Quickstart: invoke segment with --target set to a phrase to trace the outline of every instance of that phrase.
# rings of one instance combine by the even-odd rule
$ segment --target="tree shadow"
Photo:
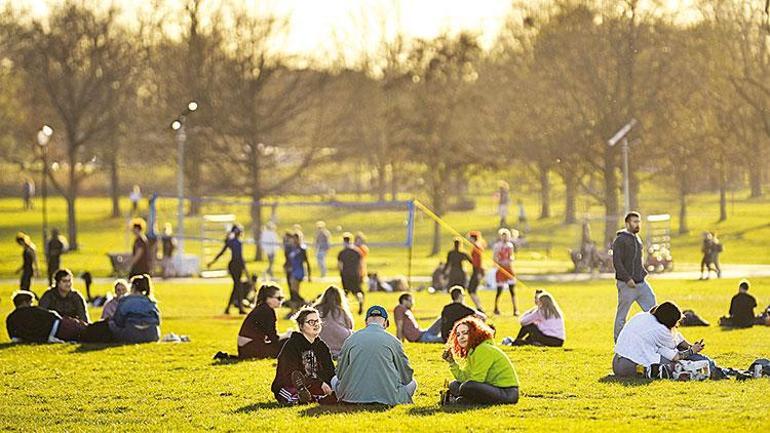
[[[431,416],[439,413],[446,414],[461,413],[470,410],[474,410],[494,406],[502,406],[500,405],[483,405],[470,404],[466,405],[450,405],[444,406],[440,405],[428,406],[419,406],[413,407],[408,410],[409,415],[418,416]]]
[[[603,383],[619,384],[627,387],[649,385],[654,380],[641,377],[618,377],[613,374],[609,374],[599,379],[598,382]]]
[[[281,408],[286,406],[279,403],[275,401],[269,402],[260,402],[251,404],[237,409],[233,411],[233,413],[240,414],[245,413],[249,413],[261,410],[276,409]]]
[[[393,408],[386,405],[374,403],[364,404],[354,404],[342,403],[335,405],[316,405],[308,407],[300,412],[300,415],[306,417],[317,417],[325,415],[330,415],[342,413],[346,414],[359,413],[386,412]]]

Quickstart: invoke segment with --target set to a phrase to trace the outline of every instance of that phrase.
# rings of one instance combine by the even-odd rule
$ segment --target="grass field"
[[[274,360],[249,361],[220,365],[211,360],[217,350],[233,351],[241,317],[220,315],[228,292],[227,283],[200,283],[158,282],[156,293],[163,316],[162,331],[190,335],[192,342],[117,346],[81,345],[12,345],[0,331],[0,430],[45,432],[150,431],[447,431],[595,431],[636,432],[640,431],[757,432],[770,430],[767,402],[770,379],[694,383],[630,381],[620,382],[609,377],[612,348],[612,326],[616,296],[611,280],[546,286],[560,302],[567,320],[567,341],[564,348],[503,348],[516,365],[523,393],[519,405],[481,408],[446,408],[438,406],[438,391],[450,374],[440,357],[441,345],[405,344],[419,384],[415,404],[393,408],[277,407],[269,390],[274,372]],[[770,357],[770,327],[725,331],[712,327],[683,329],[687,339],[705,338],[707,353],[723,366],[746,368],[757,357]],[[706,281],[651,280],[659,300],[672,299],[714,323],[725,311],[737,284],[736,280]],[[447,301],[447,294],[416,293],[415,313],[422,326],[427,326]],[[493,318],[498,330],[497,341],[518,331],[508,302],[503,303],[505,315]],[[770,303],[770,279],[753,281],[752,291],[763,307]],[[0,318],[9,314],[11,286],[0,287]],[[397,294],[372,294],[367,301],[394,307]],[[519,304],[528,309],[537,286],[519,288]],[[322,286],[315,284],[304,289],[306,295],[320,292]],[[493,293],[482,292],[484,305],[491,306]],[[279,332],[290,326],[282,319]],[[356,328],[362,327],[361,317],[356,316]],[[91,309],[92,317],[98,317],[99,309]],[[106,287],[96,287],[97,294],[105,291]]]
[[[770,235],[770,198],[748,199],[746,192],[737,192],[728,207],[728,220],[718,224],[718,196],[714,194],[698,194],[689,199],[689,234],[676,235],[678,209],[675,200],[656,190],[642,195],[641,211],[645,214],[667,212],[673,215],[673,253],[677,269],[692,268],[700,262],[701,233],[705,230],[717,230],[725,248],[721,258],[722,263],[770,263],[770,249],[766,246]],[[61,263],[77,273],[88,270],[96,276],[107,276],[111,270],[106,253],[128,251],[131,240],[127,227],[128,218],[109,218],[110,202],[105,198],[83,198],[78,201],[79,235],[80,250],[64,256]],[[317,206],[278,206],[279,231],[300,223],[311,245],[314,224],[317,219],[325,219],[333,233],[335,242],[340,242],[340,232],[364,230],[372,243],[406,241],[406,210],[351,211]],[[541,220],[536,219],[538,206],[535,195],[523,195],[532,228],[527,238],[538,246],[533,249],[523,249],[517,256],[517,271],[527,273],[563,272],[571,268],[567,249],[577,247],[580,239],[580,224],[564,225],[562,221],[563,204],[560,189],[556,187],[553,196],[553,217]],[[20,230],[28,231],[42,252],[40,228],[41,221],[40,202],[33,211],[22,211],[20,199],[0,198],[0,278],[11,277],[20,264],[21,249],[14,242],[14,234]],[[475,210],[465,212],[449,212],[444,219],[462,233],[475,229],[482,230],[487,240],[494,236],[498,223],[493,198],[489,195],[477,195]],[[429,257],[433,222],[419,211],[416,218],[413,275],[429,275],[451,246],[451,233],[443,231],[445,250],[437,257]],[[368,261],[369,269],[390,276],[407,274],[407,249],[393,247],[374,247]],[[62,198],[49,199],[49,226],[64,228],[66,224],[66,207]],[[206,207],[205,213],[234,213],[243,224],[248,224],[248,205],[220,205]],[[159,221],[176,223],[175,200],[163,199]],[[582,199],[578,204],[579,215],[601,216],[604,210]],[[186,225],[187,234],[200,235],[199,218],[191,218]],[[199,254],[202,249],[199,242],[187,241],[187,253]],[[595,239],[600,239],[604,224],[594,220],[592,227]],[[250,263],[250,270],[260,272],[267,266],[263,263]],[[282,201],[314,201],[320,198],[288,197]],[[247,259],[253,258],[253,246],[247,245],[244,252]],[[335,254],[329,254],[329,265],[333,267]],[[355,201],[360,198],[351,196],[338,199]],[[543,248],[544,244],[551,244],[550,255]],[[124,210],[129,208],[127,199],[122,205]],[[515,218],[516,210],[511,208],[511,219]],[[264,209],[264,216],[266,221],[270,210]],[[223,268],[226,263],[226,258],[219,263]],[[401,199],[411,198],[405,194]]]

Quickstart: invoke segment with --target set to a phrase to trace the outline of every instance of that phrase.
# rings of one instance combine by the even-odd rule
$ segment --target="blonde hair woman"
[[[563,346],[566,336],[564,322],[564,316],[561,310],[551,294],[541,290],[537,290],[535,297],[535,306],[524,314],[520,320],[522,327],[513,344],[516,346],[529,344],[534,345],[553,347],[559,347]]]

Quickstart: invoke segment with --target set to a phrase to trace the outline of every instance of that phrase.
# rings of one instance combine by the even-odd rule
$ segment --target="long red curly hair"
[[[470,316],[457,321],[454,325],[447,342],[448,348],[457,356],[461,358],[467,357],[469,351],[475,348],[484,341],[494,337],[494,330],[487,325],[477,317]],[[459,325],[466,325],[468,328],[468,344],[464,349],[460,346],[457,340],[456,331]]]

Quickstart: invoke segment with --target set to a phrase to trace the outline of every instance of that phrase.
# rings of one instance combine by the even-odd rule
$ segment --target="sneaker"
[[[229,354],[225,352],[219,351],[214,355],[213,360],[224,359],[229,359]]]
[[[300,402],[306,404],[312,402],[312,396],[305,382],[305,377],[302,373],[298,371],[294,371],[291,375],[292,382],[296,389],[299,396]]]

